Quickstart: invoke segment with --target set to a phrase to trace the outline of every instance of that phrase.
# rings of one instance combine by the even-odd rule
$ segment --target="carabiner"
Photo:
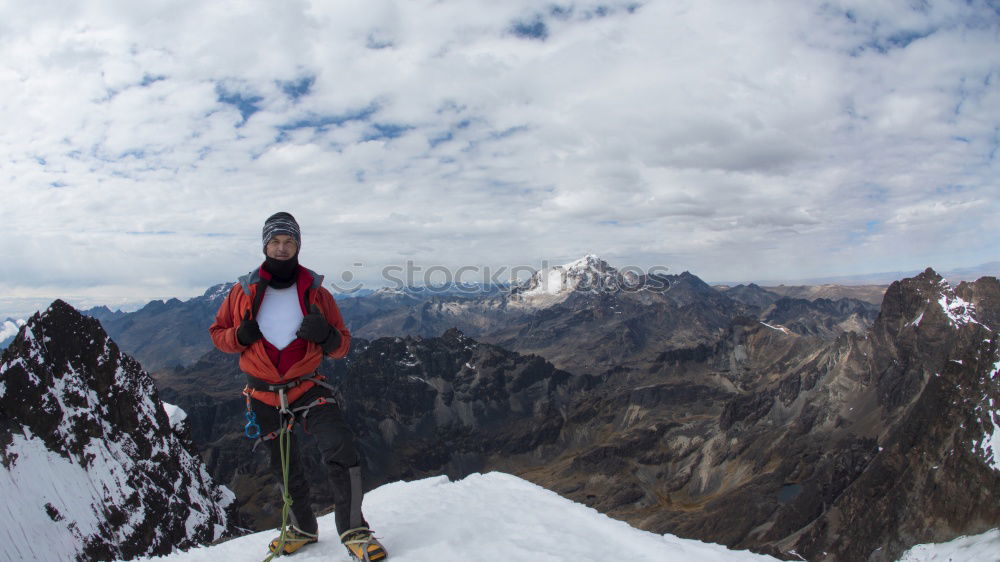
[[[244,429],[245,436],[250,439],[256,439],[260,437],[261,431],[260,427],[256,422],[256,414],[252,411],[247,411],[245,415],[247,422]]]

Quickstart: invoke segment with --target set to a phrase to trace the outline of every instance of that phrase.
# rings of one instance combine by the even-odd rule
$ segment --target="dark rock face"
[[[644,465],[644,457],[620,454],[587,466],[590,480],[561,473],[538,475],[555,489],[657,532],[669,532],[790,557],[793,551],[811,560],[891,560],[912,544],[945,540],[963,533],[982,532],[1000,523],[1000,510],[992,499],[1000,489],[1000,465],[987,445],[997,428],[998,371],[997,333],[978,321],[979,309],[961,297],[932,272],[890,286],[879,317],[867,338],[845,333],[832,343],[747,324],[731,331],[732,340],[718,350],[731,360],[716,359],[701,380],[711,381],[716,374],[734,383],[729,398],[703,405],[686,402],[684,414],[649,408],[635,410],[629,417],[642,422],[629,430],[635,436],[661,431],[656,465]],[[997,283],[986,278],[967,290],[978,295],[992,295]],[[621,490],[643,490],[642,498],[619,503],[611,497]],[[592,485],[595,471],[609,484]],[[669,370],[674,373],[686,370],[676,363]]]
[[[782,297],[774,302],[761,313],[761,320],[767,324],[781,326],[801,335],[812,335],[831,340],[836,339],[840,334],[849,331],[863,335],[872,325],[879,312],[879,307],[860,300],[843,298],[836,301],[820,298],[812,301],[787,297]]]
[[[121,353],[95,320],[85,317],[60,300],[32,318],[3,354],[0,369],[0,478],[11,486],[3,491],[5,500],[19,504],[18,517],[2,522],[8,532],[17,529],[26,536],[46,537],[37,541],[9,541],[4,547],[21,559],[117,559],[169,553],[176,547],[190,547],[220,538],[235,528],[227,509],[234,499],[229,491],[214,484],[190,443],[174,433],[151,379],[132,358]]]
[[[363,443],[371,473],[387,481],[444,473],[456,477],[496,466],[520,467],[553,456],[564,422],[562,414],[572,399],[593,384],[591,377],[575,376],[557,369],[538,356],[526,356],[474,341],[453,328],[438,338],[380,338],[357,350],[341,383],[345,413]]]
[[[990,306],[999,288],[996,278],[984,278],[961,289],[961,293],[980,302],[980,308],[951,288],[931,269],[918,276],[891,285],[868,346],[858,346],[868,352],[869,400],[879,405],[870,409],[881,418],[866,433],[879,440],[879,450],[862,473],[841,494],[826,515],[798,541],[801,551],[821,560],[825,551],[844,559],[891,560],[901,550],[917,542],[938,542],[962,533],[976,533],[995,527],[1000,518],[1000,507],[995,500],[1000,487],[1000,464],[989,446],[991,435],[996,443],[999,416],[995,405],[1000,401],[1000,366],[997,333],[978,319],[994,317],[998,310]],[[846,544],[836,545],[835,533],[848,534],[853,539]],[[856,423],[859,432],[870,424]]]

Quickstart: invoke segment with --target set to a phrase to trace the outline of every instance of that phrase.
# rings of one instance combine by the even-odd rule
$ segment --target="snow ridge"
[[[545,562],[627,560],[637,562],[731,562],[772,561],[776,558],[743,551],[734,551],[720,545],[645,532],[509,474],[493,472],[471,475],[460,481],[450,482],[443,476],[385,485],[367,494],[365,500],[366,517],[389,552],[392,562],[466,562],[472,560],[503,561],[526,560]],[[215,546],[199,548],[165,557],[167,561],[263,560],[267,543],[276,533],[270,531],[238,538]],[[334,520],[332,514],[319,519],[320,542],[303,549],[294,556],[298,562],[337,560],[347,562],[347,553],[337,540]]]

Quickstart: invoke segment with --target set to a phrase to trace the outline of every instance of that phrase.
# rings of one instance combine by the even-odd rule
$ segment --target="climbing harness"
[[[261,442],[279,438],[280,428],[263,435],[256,421],[256,415],[252,408],[251,397],[263,403],[271,405],[282,411],[286,410],[291,416],[291,423],[301,418],[304,428],[307,423],[309,410],[314,407],[331,403],[334,399],[321,396],[302,406],[290,408],[288,404],[303,393],[296,393],[289,395],[288,390],[302,388],[307,381],[328,388],[335,397],[339,389],[335,386],[325,382],[325,377],[315,373],[290,382],[278,385],[264,384],[264,388],[253,388],[248,384],[242,392],[246,399],[246,417],[247,423],[244,428],[246,438],[258,440],[254,445],[254,450]],[[270,400],[268,395],[274,395],[276,399]],[[305,389],[312,388],[311,384]],[[291,430],[291,424],[287,425]]]

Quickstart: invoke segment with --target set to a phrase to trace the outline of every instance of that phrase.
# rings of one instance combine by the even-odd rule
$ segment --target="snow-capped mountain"
[[[6,348],[14,338],[21,326],[25,325],[25,320],[8,318],[1,323],[0,324],[0,350]]]
[[[366,517],[389,552],[392,562],[503,562],[521,560],[556,562],[600,562],[612,560],[638,562],[741,562],[777,560],[771,557],[744,551],[734,551],[719,545],[641,531],[509,474],[493,473],[474,474],[454,483],[442,477],[384,485],[365,496]],[[264,558],[267,544],[275,535],[274,530],[237,538],[215,546],[199,548],[157,559],[166,562],[181,561],[254,560]],[[319,519],[320,542],[307,546],[295,555],[296,561],[349,561],[347,552],[337,540],[333,514]]]
[[[56,301],[46,310],[30,318],[22,332],[3,353],[0,368],[0,489],[6,508],[0,510],[0,535],[4,552],[11,560],[102,560],[168,553],[176,547],[190,547],[224,537],[235,528],[227,510],[235,498],[230,491],[214,483],[190,441],[176,434],[150,377],[133,359],[121,353],[96,320],[83,316],[63,301]]]
[[[564,301],[575,291],[588,292],[596,294],[616,292],[625,289],[635,289],[639,287],[640,276],[633,272],[622,273],[597,256],[589,254],[581,258],[566,264],[544,268],[534,273],[527,282],[513,291],[512,301],[529,307],[544,308]]]

